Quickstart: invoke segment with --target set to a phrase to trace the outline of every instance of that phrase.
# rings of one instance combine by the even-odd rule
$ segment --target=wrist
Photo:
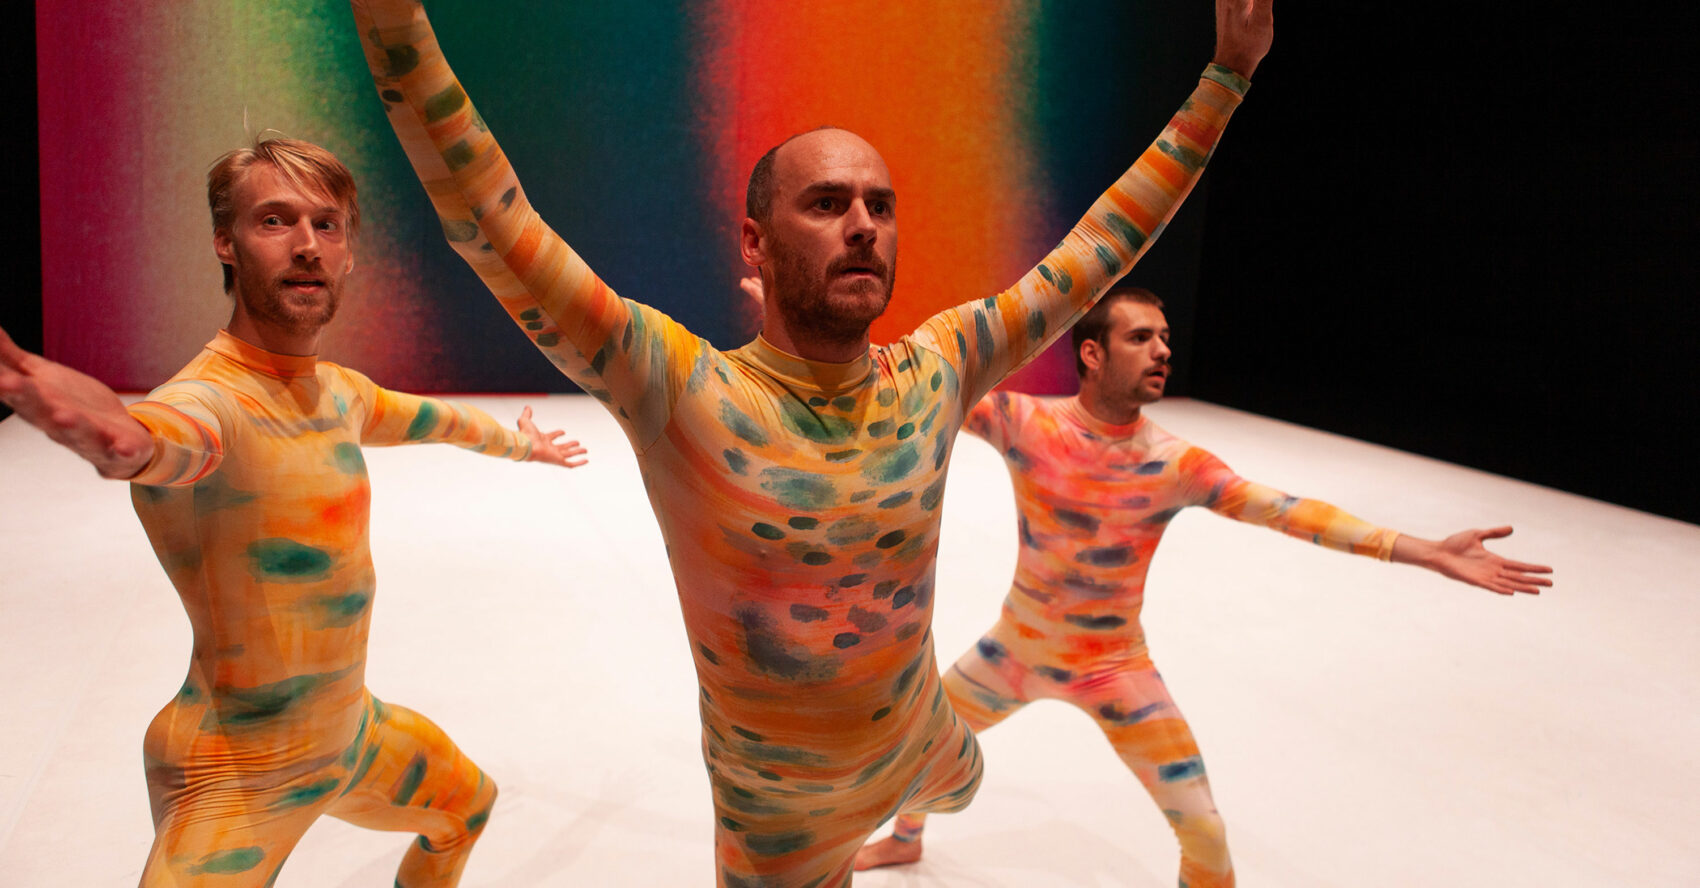
[[[1210,64],[1225,68],[1243,79],[1249,81],[1259,62],[1257,58],[1245,56],[1219,50],[1213,58]]]
[[[1435,541],[1419,538],[1405,534],[1400,534],[1395,541],[1391,555],[1391,560],[1397,563],[1410,564],[1432,570],[1435,564],[1435,556],[1438,551],[1438,545]]]

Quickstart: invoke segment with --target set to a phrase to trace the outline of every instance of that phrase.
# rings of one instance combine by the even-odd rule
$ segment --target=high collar
[[[296,356],[274,353],[241,340],[221,329],[206,348],[241,365],[275,377],[288,379],[314,376],[316,372],[317,355]]]
[[[757,338],[736,352],[747,362],[774,377],[798,387],[814,390],[830,395],[850,390],[862,384],[872,372],[871,358],[865,353],[850,361],[841,363],[813,361],[784,352],[758,334]]]
[[[1108,439],[1117,439],[1131,437],[1147,421],[1142,409],[1139,418],[1130,423],[1120,424],[1113,424],[1098,418],[1088,411],[1077,395],[1064,399],[1061,403],[1061,409],[1077,424],[1092,434]]]

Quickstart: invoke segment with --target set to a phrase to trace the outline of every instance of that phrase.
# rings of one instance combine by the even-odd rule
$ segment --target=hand
[[[113,391],[98,380],[18,347],[4,330],[0,328],[0,399],[27,421],[95,466],[102,478],[127,479],[139,473],[153,458],[154,442],[147,428],[131,416]]]
[[[558,443],[557,439],[564,435],[564,431],[556,430],[542,434],[532,420],[532,409],[528,406],[523,409],[517,423],[517,429],[531,441],[531,452],[526,461],[542,462],[568,468],[574,468],[587,464],[587,459],[572,459],[585,455],[588,451],[576,440]]]
[[[760,306],[765,304],[765,293],[762,279],[758,276],[751,276],[740,279],[739,285],[746,295],[750,297],[756,305]]]
[[[1487,550],[1483,544],[1484,540],[1508,537],[1512,532],[1510,525],[1487,530],[1473,529],[1456,533],[1437,543],[1424,540],[1411,540],[1426,551],[1418,557],[1409,559],[1455,580],[1477,586],[1502,595],[1512,595],[1516,593],[1539,594],[1539,587],[1551,587],[1551,580],[1535,574],[1550,574],[1551,567],[1507,560]],[[1398,543],[1408,538],[1401,536],[1395,547],[1397,555]]]
[[[1270,49],[1273,36],[1272,0],[1216,0],[1217,44],[1213,62],[1224,66],[1249,79],[1260,62]]]

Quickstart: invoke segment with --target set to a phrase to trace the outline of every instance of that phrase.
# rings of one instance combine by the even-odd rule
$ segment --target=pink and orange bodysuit
[[[496,797],[496,787],[430,720],[372,697],[363,681],[375,576],[368,546],[369,486],[361,446],[440,442],[519,461],[530,453],[530,441],[472,407],[384,390],[356,372],[314,358],[273,354],[221,332],[187,367],[129,410],[153,435],[156,456],[132,482],[135,509],[190,618],[194,645],[187,680],[147,729],[144,756],[156,836],[140,882],[145,887],[186,885],[252,888],[270,884],[310,822],[327,813],[364,827],[419,832],[396,877],[398,887],[454,886]]]
[[[615,414],[634,449],[668,553],[699,681],[703,748],[715,805],[717,880],[723,886],[826,888],[848,885],[853,855],[873,829],[903,809],[957,811],[973,797],[981,770],[978,745],[943,697],[930,634],[941,500],[954,437],[969,410],[991,387],[1069,327],[1139,255],[1195,182],[1247,83],[1227,69],[1213,67],[1152,148],[1102,197],[1062,244],[1010,290],[941,312],[900,341],[843,364],[816,363],[783,353],[763,339],[724,353],[652,308],[617,296],[534,211],[508,162],[450,70],[419,4],[408,0],[353,0],[356,22],[387,115],[440,216],[447,236],[544,356]]]
[[[1171,435],[1143,417],[1128,425],[1111,425],[1092,416],[1076,398],[1048,400],[1000,391],[978,403],[964,427],[1002,453],[1012,477],[1019,519],[1019,552],[1015,576],[997,624],[945,674],[942,683],[951,705],[975,732],[992,727],[1034,699],[1058,699],[1079,707],[1097,722],[1118,754],[1146,788],[1176,832],[1182,851],[1180,885],[1194,888],[1235,884],[1223,829],[1194,737],[1149,657],[1140,620],[1146,574],[1167,525],[1181,509],[1198,505],[1232,519],[1263,525],[1327,547],[1388,561],[1398,534],[1366,523],[1326,503],[1293,497],[1239,477],[1213,455]],[[912,841],[923,829],[924,815],[907,813],[899,817],[893,836]]]

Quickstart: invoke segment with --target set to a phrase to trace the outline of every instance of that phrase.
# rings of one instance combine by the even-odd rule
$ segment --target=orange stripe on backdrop
[[[727,250],[734,263],[735,224],[743,218],[744,192],[750,168],[768,148],[792,134],[826,124],[849,128],[869,140],[885,157],[898,192],[900,242],[898,282],[891,309],[873,327],[874,342],[895,341],[940,309],[968,299],[995,294],[1015,282],[1060,234],[1028,231],[1046,219],[1026,115],[1031,106],[1028,55],[1033,14],[1030,0],[936,0],[924,4],[891,0],[857,4],[789,3],[766,0],[719,0],[705,17],[699,72],[704,101],[703,140],[714,150],[715,200],[727,215]]]

